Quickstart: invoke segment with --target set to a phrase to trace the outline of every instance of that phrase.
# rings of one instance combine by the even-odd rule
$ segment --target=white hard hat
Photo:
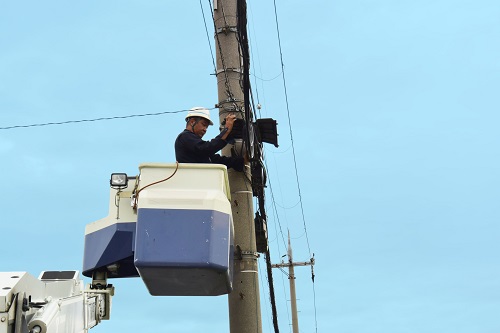
[[[210,125],[213,125],[213,123],[210,118],[210,111],[207,109],[203,107],[194,107],[189,110],[185,119],[187,120],[192,117],[199,117],[207,119],[210,123]]]

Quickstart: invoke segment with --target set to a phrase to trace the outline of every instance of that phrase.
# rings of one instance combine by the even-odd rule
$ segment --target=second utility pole
[[[258,271],[258,255],[256,245],[252,187],[248,180],[251,176],[247,162],[244,172],[235,172],[232,168],[228,170],[229,180],[231,191],[231,200],[235,237],[234,241],[235,247],[233,289],[228,298],[230,329],[230,333],[262,333]],[[243,0],[214,0],[215,47],[217,55],[217,76],[219,116],[220,124],[224,120],[228,113],[233,113],[240,119],[244,117],[244,93],[242,89],[243,71],[240,44],[238,40],[238,26],[237,9],[238,2]],[[242,140],[237,140],[235,147],[235,152],[242,152],[244,148]],[[226,148],[221,152],[225,156],[231,156],[231,148]]]
[[[290,287],[291,310],[292,314],[292,327],[293,333],[299,333],[298,319],[298,315],[295,284],[295,279],[294,266],[305,266],[309,265],[313,266],[315,263],[314,257],[308,262],[293,262],[292,250],[290,238],[290,232],[288,232],[288,249],[287,253],[288,257],[288,263],[274,264],[271,267],[276,268],[288,267],[289,271],[288,275]],[[313,282],[314,280],[314,272],[313,274]]]

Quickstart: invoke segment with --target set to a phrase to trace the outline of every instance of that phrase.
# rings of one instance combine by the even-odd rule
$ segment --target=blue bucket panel
[[[139,208],[137,218],[135,257],[134,263],[147,288],[152,295],[174,295],[178,296],[199,295],[220,295],[229,293],[232,288],[232,272],[233,236],[231,215],[212,210],[191,210],[173,209]]]
[[[139,276],[132,260],[133,256],[136,225],[136,222],[127,222],[125,223],[116,223],[96,231],[85,236],[83,267],[83,275],[91,277],[94,270],[104,269],[107,265],[118,264],[118,270],[108,276],[111,278],[117,278]]]

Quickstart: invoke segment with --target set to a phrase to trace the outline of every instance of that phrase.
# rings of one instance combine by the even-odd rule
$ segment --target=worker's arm
[[[203,140],[192,132],[185,130],[178,137],[175,143],[176,159],[181,163],[201,163],[208,162],[209,157],[221,150],[227,144],[225,140],[222,139],[222,133],[210,141],[205,141]]]

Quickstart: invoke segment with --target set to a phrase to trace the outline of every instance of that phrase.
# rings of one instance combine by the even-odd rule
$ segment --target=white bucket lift
[[[226,166],[217,164],[172,164],[148,163],[139,165],[140,173],[139,177],[129,177],[125,174],[114,174],[131,181],[118,188],[112,186],[110,198],[110,211],[107,217],[87,225],[85,238],[84,275],[91,277],[96,272],[106,273],[109,278],[120,278],[140,276],[151,294],[159,296],[210,296],[226,294],[232,291],[232,271],[234,240],[233,222],[230,201],[230,193]]]
[[[137,203],[137,223],[136,230],[134,264],[149,291],[152,295],[219,295],[229,293],[232,289],[233,223],[230,202],[230,193],[226,167],[218,164],[178,164],[154,164],[140,164]],[[162,182],[157,182],[167,178],[175,173],[172,177]]]

